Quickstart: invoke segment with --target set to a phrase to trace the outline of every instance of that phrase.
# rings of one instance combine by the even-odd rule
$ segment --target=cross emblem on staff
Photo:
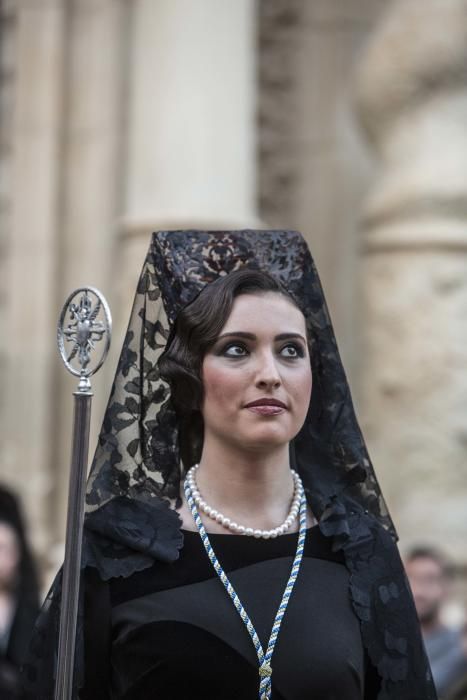
[[[89,379],[101,366],[109,349],[111,329],[111,320],[109,308],[104,298],[99,291],[91,287],[84,287],[76,290],[68,298],[63,308],[60,318],[57,331],[57,337],[60,353],[64,363],[69,371],[76,376],[80,377],[79,391],[88,391],[90,387]],[[100,352],[93,356],[95,349],[100,342]]]
[[[106,331],[104,323],[96,320],[101,308],[101,302],[99,298],[93,307],[93,303],[86,290],[80,299],[79,304],[71,303],[69,309],[71,322],[63,331],[66,341],[74,343],[70,353],[67,358],[68,363],[78,354],[79,363],[84,370],[89,363],[91,351],[95,348],[95,341],[101,340]]]

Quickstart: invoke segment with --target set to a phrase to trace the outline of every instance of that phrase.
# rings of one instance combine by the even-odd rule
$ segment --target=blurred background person
[[[467,698],[467,655],[466,634],[464,626],[451,626],[444,623],[443,610],[450,597],[452,567],[442,552],[431,546],[416,546],[407,553],[405,562],[406,570],[412,590],[436,687],[441,700],[453,698]]]
[[[39,608],[38,584],[35,567],[28,545],[22,516],[18,500],[10,491],[0,486],[0,698],[11,700],[21,697],[18,678],[19,671]]]

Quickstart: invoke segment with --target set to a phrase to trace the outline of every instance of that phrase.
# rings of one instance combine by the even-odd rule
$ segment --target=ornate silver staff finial
[[[67,299],[60,316],[57,331],[57,340],[60,353],[66,367],[73,375],[81,377],[77,390],[82,393],[88,392],[91,387],[89,378],[99,370],[105,360],[110,346],[112,322],[109,307],[103,295],[96,289],[92,287],[83,287],[75,290]],[[97,361],[91,364],[91,356],[97,344],[103,340],[102,352],[97,357]]]
[[[74,291],[68,298],[61,313],[57,330],[58,347],[65,365],[72,374],[80,378],[78,387],[74,394],[74,410],[72,448],[64,561],[62,579],[62,591],[56,676],[54,700],[71,700],[73,696],[73,676],[80,579],[81,555],[90,425],[92,395],[90,377],[101,367],[109,350],[111,335],[111,315],[106,301],[99,291],[91,287],[83,287]],[[93,353],[100,342],[100,353],[93,357]]]

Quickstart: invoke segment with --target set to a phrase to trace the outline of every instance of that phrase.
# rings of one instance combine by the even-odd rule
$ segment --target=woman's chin
[[[254,432],[250,432],[243,434],[237,434],[235,437],[237,444],[247,451],[258,452],[266,452],[280,448],[289,443],[293,436],[284,430],[268,427]]]

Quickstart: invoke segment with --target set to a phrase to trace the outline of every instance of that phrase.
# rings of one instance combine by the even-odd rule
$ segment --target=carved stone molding
[[[299,89],[298,85],[299,33],[304,17],[304,0],[260,0],[259,5],[259,98],[258,117],[259,139],[258,145],[259,167],[258,199],[261,217],[272,225],[282,226],[285,221],[293,221],[300,176],[296,137],[298,122]]]
[[[356,101],[361,122],[373,146],[381,158],[380,175],[372,190],[364,211],[364,227],[368,234],[364,243],[372,250],[380,243],[386,247],[389,238],[394,238],[394,244],[411,247],[444,246],[459,247],[466,244],[465,221],[467,210],[467,190],[464,182],[467,167],[467,0],[397,0],[390,8],[383,23],[370,42],[359,70]],[[420,234],[419,221],[426,221],[425,235]],[[438,234],[434,222],[440,227]]]

